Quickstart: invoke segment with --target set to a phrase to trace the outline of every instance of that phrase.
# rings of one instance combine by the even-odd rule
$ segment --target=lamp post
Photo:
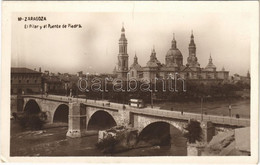
[[[152,82],[150,83],[151,85],[151,99],[150,97],[151,101],[151,108],[153,108],[153,93]]]
[[[151,108],[153,108],[153,94],[151,89]]]
[[[203,97],[201,95],[201,121],[203,121],[203,109],[202,105],[203,101]]]
[[[230,103],[229,105],[229,117],[231,117],[231,111],[232,107]]]
[[[40,90],[41,94],[41,98],[43,98],[43,89],[41,88]]]

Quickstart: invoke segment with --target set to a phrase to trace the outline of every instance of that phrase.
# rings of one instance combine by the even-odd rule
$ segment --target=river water
[[[97,142],[98,137],[97,135],[97,131],[89,131],[89,135],[81,138],[74,138],[74,139],[66,137],[67,127],[57,127],[49,128],[39,131],[31,131],[25,130],[21,131],[21,129],[18,124],[13,120],[11,125],[12,129],[11,134],[11,138],[10,155],[13,156],[171,156],[183,156],[187,155],[186,146],[186,139],[179,134],[172,134],[172,142],[171,146],[166,146],[162,147],[156,146],[151,147],[141,148],[134,149],[119,153],[111,154],[105,154],[101,152],[101,150],[97,149],[95,145]]]

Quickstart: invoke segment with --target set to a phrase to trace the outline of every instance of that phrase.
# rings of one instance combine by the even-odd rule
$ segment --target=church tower
[[[119,40],[119,48],[118,61],[118,65],[117,69],[118,68],[117,72],[118,78],[126,79],[127,78],[128,68],[128,62],[127,45],[127,40],[125,36],[125,30],[123,25],[121,31],[121,36]]]
[[[196,56],[196,45],[195,45],[193,32],[192,30],[191,37],[189,47],[189,56],[193,55]]]
[[[193,32],[192,30],[191,37],[189,45],[189,49],[188,47],[189,51],[189,55],[187,59],[187,65],[192,68],[198,68],[200,67],[200,63],[199,65],[198,60],[196,56],[196,45],[194,41],[194,37]]]

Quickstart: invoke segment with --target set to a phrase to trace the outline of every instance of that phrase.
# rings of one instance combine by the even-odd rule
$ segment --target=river
[[[97,135],[97,131],[90,131],[88,136],[80,138],[74,138],[74,139],[66,137],[67,127],[53,127],[38,131],[31,131],[25,130],[21,131],[21,129],[17,122],[12,120],[11,123],[11,138],[10,155],[13,156],[171,156],[183,156],[187,155],[186,146],[186,139],[178,134],[172,136],[173,140],[171,146],[165,146],[161,147],[157,146],[142,148],[134,149],[119,153],[111,154],[105,154],[98,150],[95,145],[97,142],[98,137]]]

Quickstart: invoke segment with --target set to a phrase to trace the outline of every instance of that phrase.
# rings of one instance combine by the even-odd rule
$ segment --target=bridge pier
[[[71,102],[73,103],[69,103],[69,116],[68,127],[68,131],[66,135],[67,136],[73,138],[81,137],[86,130],[86,108],[84,104],[75,102]]]
[[[213,137],[214,135],[215,137],[215,127],[212,122],[208,121],[202,121],[201,123],[202,133],[202,137],[203,141],[207,143],[210,142]]]

